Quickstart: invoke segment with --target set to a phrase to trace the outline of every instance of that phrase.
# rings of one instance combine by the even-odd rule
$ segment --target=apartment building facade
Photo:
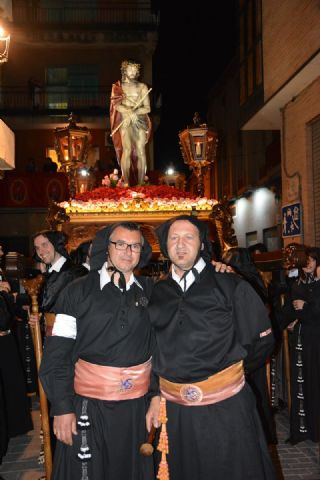
[[[55,129],[67,126],[69,115],[73,113],[78,127],[86,126],[91,134],[90,163],[99,165],[102,171],[108,173],[117,165],[112,140],[110,136],[109,103],[112,83],[121,78],[121,62],[126,59],[133,59],[141,64],[141,80],[152,88],[153,54],[157,45],[159,18],[152,10],[150,1],[130,0],[126,1],[86,0],[12,0],[3,18],[7,30],[11,35],[9,61],[1,67],[0,104],[1,117],[15,133],[15,174],[26,175],[31,165],[35,165],[35,174],[38,178],[45,168],[47,156],[55,159],[54,138]],[[27,239],[36,229],[45,227],[46,209],[26,208],[19,208],[0,211],[0,237],[21,235]],[[148,169],[153,169],[153,140],[147,145]],[[152,107],[153,125],[159,124],[158,110]]]
[[[281,213],[281,225],[284,245],[294,241],[298,243],[320,246],[320,216],[319,207],[320,185],[320,16],[319,2],[315,0],[262,0],[261,5],[261,52],[257,56],[254,49],[244,48],[240,56],[240,97],[242,112],[241,125],[242,131],[248,132],[252,131],[279,130],[281,139],[282,208]],[[258,2],[241,2],[243,6],[240,17],[240,24],[246,25],[253,4]],[[261,71],[262,77],[259,85],[257,71]],[[242,30],[248,33],[248,27]]]
[[[320,101],[320,63],[320,10],[317,0],[284,0],[279,3],[275,0],[239,0],[239,50],[237,56],[211,91],[208,116],[209,123],[217,127],[220,132],[220,148],[212,182],[219,198],[225,197],[229,200],[234,216],[234,225],[239,245],[246,246],[258,242],[264,242],[269,249],[274,250],[291,242],[320,246],[320,215],[318,206],[320,182]]]

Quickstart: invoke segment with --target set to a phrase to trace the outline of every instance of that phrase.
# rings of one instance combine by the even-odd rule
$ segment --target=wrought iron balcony
[[[42,113],[59,112],[63,113],[73,111],[90,111],[98,114],[109,110],[110,92],[110,86],[106,87],[101,86],[99,89],[91,90],[87,90],[63,87],[47,87],[36,89],[32,92],[26,87],[17,87],[4,87],[0,89],[0,110],[2,114],[31,113]]]
[[[95,4],[88,2],[87,6],[82,4],[80,5],[76,2],[65,7],[61,7],[57,6],[44,8],[39,6],[31,7],[25,1],[25,5],[14,5],[13,10],[13,24],[37,24],[41,25],[56,24],[78,24],[83,25],[87,24],[118,25],[125,25],[155,27],[159,24],[159,19],[157,15],[151,11],[150,2],[145,2],[135,6],[131,3],[119,3],[110,5],[103,4],[100,1]]]

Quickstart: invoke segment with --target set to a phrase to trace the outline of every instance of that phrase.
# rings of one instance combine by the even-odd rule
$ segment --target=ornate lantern
[[[8,61],[9,50],[10,42],[10,35],[8,34],[4,31],[3,27],[0,26],[0,64]]]
[[[4,170],[10,169],[14,168],[14,136],[11,131],[13,140],[8,140],[7,131],[5,136],[3,130],[5,128],[9,131],[8,127],[1,120],[0,131],[1,135],[0,148],[0,180],[4,179]],[[10,35],[6,33],[2,26],[0,26],[0,64],[4,63],[8,61],[10,40]],[[2,154],[5,152],[5,156],[10,158],[3,158]]]
[[[69,126],[55,129],[55,150],[56,150],[61,171],[65,172],[68,178],[69,190],[71,198],[77,193],[87,189],[88,182],[79,181],[83,174],[83,170],[86,166],[91,137],[90,133],[87,127],[79,127],[77,126],[72,113],[71,112],[69,119]]]
[[[186,129],[179,133],[180,145],[184,162],[189,165],[189,168],[193,170],[197,178],[198,182],[197,189],[200,197],[204,196],[204,184],[203,179],[205,174],[211,167],[216,157],[216,153],[218,141],[218,136],[216,131],[209,128],[206,124],[202,124],[198,113],[196,112],[193,119],[194,124],[193,127],[187,127]]]

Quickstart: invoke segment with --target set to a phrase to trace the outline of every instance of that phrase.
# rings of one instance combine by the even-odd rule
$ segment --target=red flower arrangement
[[[199,198],[192,194],[167,185],[143,185],[130,188],[117,185],[114,187],[105,186],[87,192],[79,193],[72,199],[68,202],[63,202],[59,204],[68,213],[91,213],[95,214],[102,213],[135,213],[155,211],[190,211],[195,208],[197,210],[211,210],[216,201],[204,198]]]
[[[127,199],[138,198],[163,199],[184,198],[195,199],[196,196],[184,191],[165,185],[147,185],[143,186],[137,186],[133,188],[127,187],[118,187],[114,188],[104,187],[100,187],[90,191],[79,193],[75,196],[75,199],[84,202],[91,200],[102,200],[106,199],[115,201],[126,198]]]

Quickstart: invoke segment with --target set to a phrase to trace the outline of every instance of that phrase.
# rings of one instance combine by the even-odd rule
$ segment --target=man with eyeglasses
[[[151,375],[151,355],[155,344],[147,310],[148,299],[154,282],[149,278],[135,277],[133,271],[136,267],[140,268],[147,263],[151,255],[151,248],[136,223],[121,222],[100,230],[93,241],[90,262],[90,271],[85,277],[77,279],[64,290],[55,306],[56,317],[52,336],[46,340],[40,372],[41,381],[51,404],[51,413],[54,417],[54,432],[58,440],[54,458],[52,480],[74,479],[89,480],[151,480],[155,477],[152,457],[144,457],[139,454],[139,448],[146,440],[146,412],[150,423],[157,423],[154,413],[158,410],[158,388]]]

